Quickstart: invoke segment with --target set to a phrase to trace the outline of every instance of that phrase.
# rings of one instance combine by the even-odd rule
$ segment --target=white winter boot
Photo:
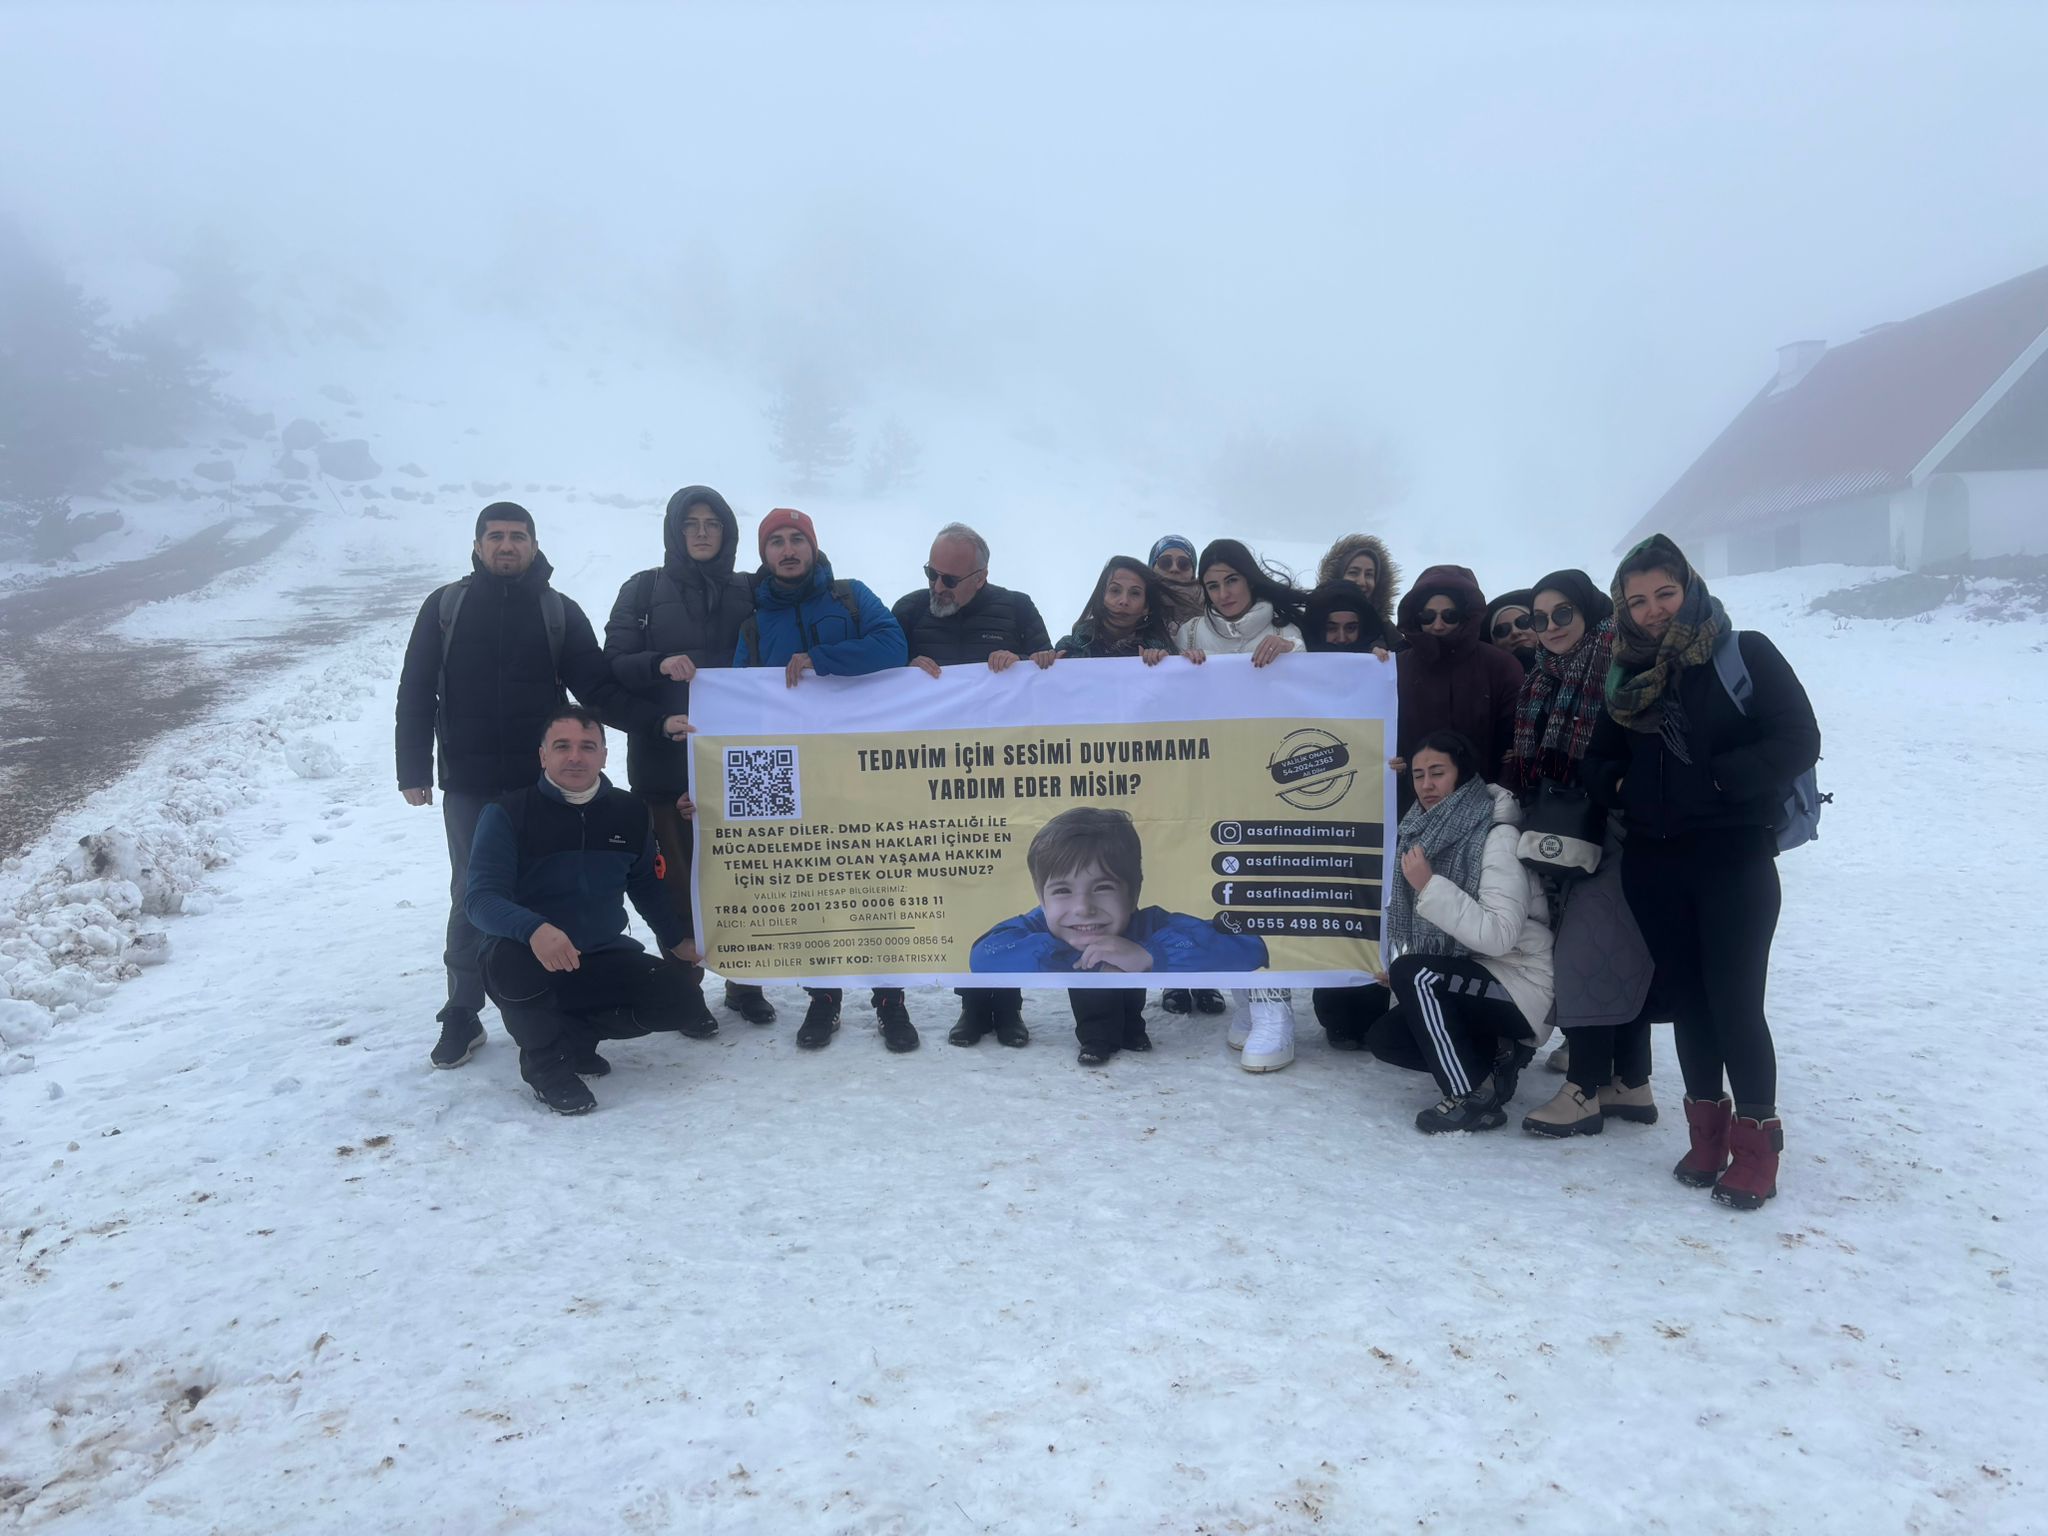
[[[1294,1022],[1291,1001],[1253,998],[1248,1004],[1250,1027],[1242,1048],[1241,1066],[1249,1072],[1270,1072],[1285,1068],[1295,1059]]]
[[[1245,993],[1228,994],[1234,1004],[1227,1029],[1226,1040],[1228,1048],[1234,1051],[1242,1051],[1252,1028],[1248,999]]]

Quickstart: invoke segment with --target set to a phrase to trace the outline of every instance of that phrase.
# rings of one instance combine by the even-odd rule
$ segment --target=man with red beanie
[[[909,657],[904,632],[889,610],[862,582],[834,579],[828,560],[819,549],[812,519],[801,511],[778,507],[759,523],[757,541],[762,563],[754,587],[755,611],[741,627],[734,666],[782,666],[788,687],[796,687],[806,673],[828,676],[859,676],[906,665]],[[917,1049],[920,1038],[908,1014],[902,989],[875,989],[872,999],[885,1045],[894,1053]],[[828,1044],[839,1025],[840,989],[811,990],[811,1002],[797,1036],[798,1047],[815,1050]]]

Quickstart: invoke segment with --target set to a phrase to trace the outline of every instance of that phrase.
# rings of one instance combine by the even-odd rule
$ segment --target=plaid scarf
[[[1682,579],[1685,591],[1680,608],[1661,638],[1651,639],[1629,615],[1619,573],[1611,590],[1615,603],[1616,640],[1605,688],[1607,710],[1621,726],[1639,733],[1659,733],[1668,749],[1684,764],[1692,761],[1686,735],[1688,723],[1674,685],[1682,669],[1711,661],[1716,642],[1729,626],[1725,610],[1671,540],[1659,533],[1640,543],[1624,561],[1624,566],[1641,552],[1664,556],[1663,567]]]
[[[1589,628],[1572,650],[1560,656],[1540,647],[1517,702],[1513,741],[1513,758],[1520,788],[1526,793],[1545,780],[1562,784],[1576,784],[1576,773],[1606,704],[1604,687],[1615,643],[1616,627],[1612,618]]]
[[[1432,865],[1434,878],[1446,878],[1469,895],[1477,897],[1483,865],[1484,846],[1495,820],[1495,803],[1488,783],[1476,777],[1467,780],[1428,811],[1415,804],[1399,823],[1396,868],[1385,902],[1385,932],[1390,943],[1399,953],[1421,953],[1457,957],[1471,954],[1466,946],[1415,912],[1416,892],[1398,868],[1398,856],[1419,845]]]

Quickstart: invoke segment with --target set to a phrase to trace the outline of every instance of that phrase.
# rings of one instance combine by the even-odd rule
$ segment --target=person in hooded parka
[[[665,716],[688,713],[690,683],[699,668],[731,666],[739,633],[754,606],[749,578],[735,572],[738,523],[724,496],[708,486],[692,485],[677,491],[668,502],[663,524],[664,556],[661,565],[638,572],[622,585],[606,627],[604,652],[617,682],[630,693],[660,703]],[[628,780],[631,790],[647,804],[661,855],[663,890],[687,927],[691,925],[691,829],[678,801],[688,794],[688,741],[638,729],[628,735]],[[727,983],[723,1003],[753,1024],[771,1024],[777,1015],[759,986]]]

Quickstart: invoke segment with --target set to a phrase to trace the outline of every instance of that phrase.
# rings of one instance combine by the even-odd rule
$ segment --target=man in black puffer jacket
[[[659,890],[657,852],[644,804],[604,779],[605,727],[590,711],[565,706],[545,726],[539,752],[542,771],[537,783],[486,806],[476,831],[465,900],[470,920],[488,937],[479,953],[486,985],[520,1051],[521,1075],[539,1099],[560,1114],[586,1113],[596,1102],[581,1077],[606,1075],[611,1067],[594,1049],[602,1038],[633,1038],[655,1031],[688,1032],[687,971],[644,950],[627,932],[625,904],[629,898],[671,957],[686,948],[690,937]]]
[[[493,799],[533,782],[534,743],[568,693],[620,724],[659,730],[665,717],[657,704],[627,695],[612,679],[589,621],[578,605],[550,587],[551,566],[538,548],[532,515],[519,504],[498,501],[478,513],[471,574],[428,595],[413,626],[398,687],[395,740],[398,785],[408,805],[432,804],[436,748],[451,872],[451,902],[444,953],[448,989],[439,1038],[429,1058],[436,1067],[459,1067],[483,1043],[485,1032],[478,1014],[486,997],[476,955],[481,937],[462,911],[477,819]]]
[[[734,571],[738,532],[735,515],[723,496],[709,486],[693,485],[677,491],[669,500],[663,524],[664,562],[629,578],[621,588],[606,627],[604,649],[616,682],[634,697],[656,704],[665,716],[688,713],[690,682],[699,668],[731,666],[741,628],[754,609],[751,581]],[[641,728],[628,736],[628,782],[648,808],[662,857],[664,891],[687,930],[694,929],[691,901],[691,832],[678,802],[688,791],[687,743],[668,738],[660,728]],[[777,1015],[759,986],[727,983],[723,1002],[754,1024],[771,1024]],[[701,989],[700,971],[693,965],[691,986]]]
[[[1051,664],[1051,639],[1031,597],[988,582],[989,547],[980,535],[962,523],[951,523],[937,533],[925,568],[926,586],[899,599],[892,611],[907,638],[910,664],[936,678],[945,665],[984,664],[999,673],[1027,656],[1042,666]],[[1021,1015],[1021,993],[1015,989],[961,988],[961,1018],[949,1034],[950,1044],[972,1046],[992,1030],[1001,1044],[1020,1048],[1030,1039]]]

